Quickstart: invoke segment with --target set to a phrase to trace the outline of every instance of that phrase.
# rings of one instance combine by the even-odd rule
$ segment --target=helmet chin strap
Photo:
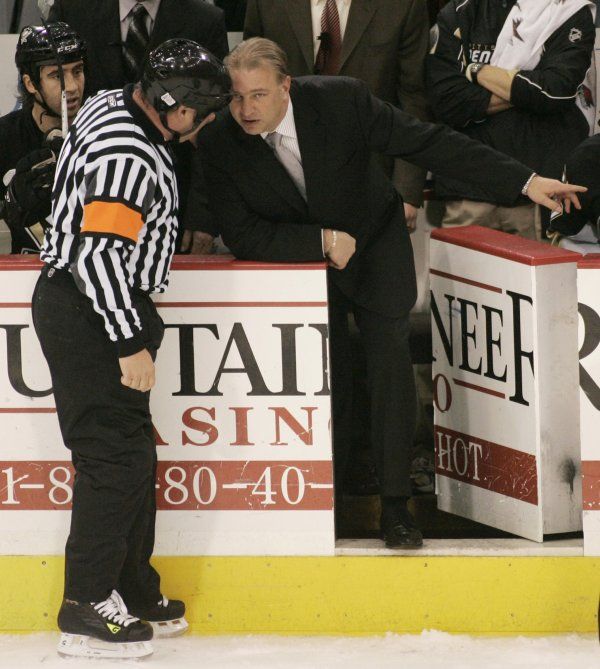
[[[174,130],[169,126],[167,116],[167,112],[159,112],[159,116],[161,123],[173,136],[167,141],[170,143],[178,143],[181,137],[180,133]]]
[[[61,115],[50,108],[43,94],[40,89],[36,87],[36,92],[39,96],[39,100],[37,96],[34,96],[35,102],[43,108],[44,114],[54,119],[61,119]]]

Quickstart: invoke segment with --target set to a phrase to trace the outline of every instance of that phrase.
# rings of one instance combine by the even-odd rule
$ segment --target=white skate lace
[[[131,624],[138,621],[139,619],[129,614],[126,606],[123,600],[116,590],[113,590],[110,596],[105,600],[94,605],[94,609],[101,615],[110,621],[127,628]]]
[[[169,599],[166,596],[162,595],[162,599],[158,602],[158,606],[167,607],[169,603]]]

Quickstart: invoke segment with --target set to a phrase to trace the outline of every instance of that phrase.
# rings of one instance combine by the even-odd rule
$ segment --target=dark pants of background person
[[[348,313],[353,312],[365,353],[371,416],[371,440],[382,496],[411,496],[410,472],[411,454],[416,422],[416,393],[409,347],[409,317],[393,318],[368,310],[353,303],[331,282],[329,282],[329,315],[334,453],[336,493],[340,497],[352,436],[352,364],[350,338],[348,330]]]
[[[102,602],[114,588],[122,595],[128,607],[146,606],[158,602],[160,593],[160,578],[149,562],[154,547],[156,450],[149,408],[149,394],[133,390],[122,385],[116,345],[108,339],[101,316],[94,311],[91,301],[78,290],[71,274],[65,270],[52,270],[45,266],[37,283],[32,302],[34,325],[50,370],[59,423],[64,443],[71,451],[75,474],[70,532],[65,551],[65,597],[80,602]],[[150,296],[137,294],[132,298],[143,325],[143,334],[149,351],[154,358],[163,337],[163,325]]]

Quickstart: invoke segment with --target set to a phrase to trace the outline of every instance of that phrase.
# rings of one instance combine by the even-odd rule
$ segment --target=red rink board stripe
[[[13,413],[37,413],[41,414],[50,413],[56,413],[56,407],[0,407],[0,413],[12,414]]]
[[[293,302],[265,301],[242,301],[232,302],[228,301],[204,302],[185,301],[177,302],[169,302],[155,301],[156,308],[289,308],[321,308],[329,306],[326,301],[297,301]],[[5,303],[0,302],[0,308],[30,308],[32,303],[24,302]]]
[[[227,301],[217,302],[167,302],[157,301],[155,304],[157,308],[230,308],[234,307],[249,308],[282,308],[291,307],[295,308],[312,307],[327,307],[328,303],[325,301],[304,301],[288,302],[266,301],[259,302],[245,301],[231,302]]]
[[[534,505],[538,504],[536,456],[446,428],[435,426],[435,450],[436,474],[454,479]]]
[[[332,461],[159,461],[157,477],[157,506],[159,510],[204,510],[259,511],[278,510],[327,511],[333,509],[333,478]],[[69,461],[2,461],[0,465],[0,510],[70,510],[74,469]]]
[[[589,510],[600,511],[600,461],[584,461],[582,463],[582,484],[583,510]]]
[[[481,386],[473,384],[463,381],[459,379],[453,378],[453,382],[457,385],[462,387],[480,392],[486,394],[505,399],[506,395],[504,393],[497,391]]]
[[[579,253],[555,247],[539,242],[476,225],[472,225],[464,227],[437,229],[431,232],[431,239],[459,246],[490,255],[504,258],[522,264],[534,266],[572,262],[576,263],[582,258]]]
[[[503,293],[503,289],[498,287],[487,284],[456,275],[441,271],[436,269],[430,268],[430,274],[462,283],[497,293]]]

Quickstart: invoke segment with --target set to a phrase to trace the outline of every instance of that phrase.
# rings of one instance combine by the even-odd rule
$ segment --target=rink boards
[[[600,255],[586,255],[578,263],[579,339],[580,408],[581,414],[581,460],[583,511],[584,548],[586,555],[600,555],[600,396],[600,295],[598,289],[600,285]]]
[[[506,556],[497,540],[484,554],[486,542],[479,542],[479,555],[452,555],[452,548],[442,548],[443,556],[426,554],[437,542],[426,542],[424,554],[392,556],[392,550],[382,554],[372,551],[339,554],[335,557],[159,557],[154,560],[161,574],[164,593],[186,600],[191,632],[203,634],[335,634],[364,635],[394,633],[417,633],[431,629],[457,633],[504,634],[594,633],[597,629],[598,585],[600,581],[600,558],[579,557],[582,548],[531,555]],[[62,594],[63,560],[58,556],[0,557],[0,599],[0,632],[56,630],[55,617]]]
[[[541,543],[545,535],[581,530],[581,491],[579,433],[579,390],[577,336],[577,268],[578,254],[478,226],[433,231],[430,250],[431,298],[433,346],[433,393],[435,409],[436,485],[439,508]]]
[[[169,290],[154,300],[167,329],[156,363],[158,380],[150,399],[158,453],[156,555],[332,555],[334,550],[332,457],[331,452],[326,273],[324,264],[285,265],[246,263],[216,256],[202,260],[180,257],[174,263]],[[0,555],[62,555],[68,530],[73,471],[60,434],[48,370],[32,326],[30,301],[40,268],[39,261],[10,257],[0,260],[0,505]]]

